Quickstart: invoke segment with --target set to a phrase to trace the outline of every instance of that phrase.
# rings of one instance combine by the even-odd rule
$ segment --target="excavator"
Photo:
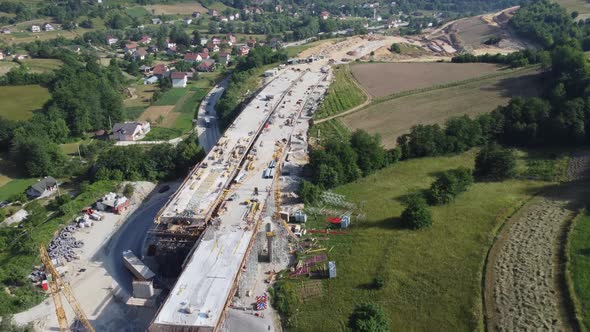
[[[40,256],[41,260],[44,264],[50,291],[55,305],[56,313],[61,332],[68,332],[70,329],[61,300],[60,292],[64,294],[64,296],[72,308],[79,322],[90,332],[95,332],[86,315],[81,308],[72,291],[68,283],[64,282],[55,268],[47,251],[43,245],[40,245]]]

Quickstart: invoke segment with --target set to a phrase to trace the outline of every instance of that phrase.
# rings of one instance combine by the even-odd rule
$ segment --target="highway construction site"
[[[280,220],[282,197],[280,179],[291,153],[306,159],[306,135],[310,116],[322,99],[328,85],[328,69],[317,66],[302,65],[283,68],[243,110],[201,163],[196,165],[181,185],[156,216],[155,225],[147,239],[146,261],[169,283],[171,290],[149,327],[149,331],[215,331],[229,328],[229,322],[225,322],[229,307],[248,307],[247,299],[265,295],[266,289],[258,290],[253,278],[240,282],[241,274],[252,275],[251,271],[257,270],[257,258],[286,267],[288,262],[287,235]],[[294,185],[290,182],[288,190],[294,191]]]

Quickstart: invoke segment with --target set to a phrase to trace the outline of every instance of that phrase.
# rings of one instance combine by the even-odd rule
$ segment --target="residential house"
[[[192,13],[192,17],[194,18],[198,18],[197,19],[201,17],[201,13],[196,11]]]
[[[6,28],[2,29],[2,34],[11,34],[11,30],[9,28]]]
[[[240,13],[235,13],[234,15],[236,20],[238,20],[240,17]]]
[[[170,39],[168,38],[166,38],[166,42],[167,48],[176,48],[177,46],[178,45],[174,42],[170,41]]]
[[[255,47],[255,46],[257,42],[255,39],[251,39],[247,41],[247,46],[251,48]]]
[[[275,8],[275,12],[280,13],[284,12],[283,11],[283,9],[281,5],[276,5]]]
[[[125,52],[131,54],[132,54],[137,50],[138,46],[138,44],[134,43],[127,43],[125,46]]]
[[[200,45],[203,46],[207,44],[208,40],[207,38],[201,38],[199,42]]]
[[[113,36],[109,35],[108,37],[107,35],[106,41],[109,46],[115,45],[115,44],[119,42],[119,39]]]
[[[43,25],[43,27],[45,31],[53,31],[55,30],[53,26],[51,24],[47,23]]]
[[[32,25],[31,28],[31,32],[36,33],[40,32],[41,30],[40,26],[36,25]]]
[[[159,50],[158,46],[153,44],[150,44],[148,47],[148,52],[153,53],[157,53]]]
[[[224,51],[219,53],[219,63],[227,66],[231,59],[230,58],[230,53]]]
[[[279,48],[283,45],[282,44],[281,40],[275,37],[271,38],[271,39],[269,43],[269,46],[273,48]]]
[[[226,36],[227,41],[232,44],[235,44],[237,42],[237,38],[232,33],[228,33]]]
[[[152,70],[153,75],[159,78],[161,78],[167,76],[169,69],[165,64],[160,63],[155,65]]]
[[[211,59],[209,59],[202,61],[197,67],[197,71],[202,72],[211,72],[215,70],[215,61]]]
[[[203,53],[209,53],[209,49],[206,47],[203,48]]]
[[[149,75],[152,71],[152,67],[145,65],[143,65],[139,67],[139,70],[145,75]]]
[[[185,88],[187,84],[187,73],[183,72],[173,72],[171,73],[172,87],[175,88]]]
[[[141,48],[140,46],[134,53],[133,51],[132,57],[137,60],[137,59],[141,60],[145,60],[145,59],[148,54],[148,53],[145,48]]]
[[[151,43],[152,39],[151,37],[147,35],[143,35],[139,41],[137,41],[141,44],[147,45]]]
[[[244,45],[240,47],[239,51],[239,55],[241,56],[245,56],[249,54],[250,48],[248,46]]]
[[[236,16],[232,14],[228,16],[229,21],[233,21],[237,18],[234,17]]]
[[[208,43],[206,46],[209,52],[219,52],[220,50],[220,49],[219,45],[212,43]]]
[[[157,18],[153,18],[152,20],[152,24],[157,25],[163,24],[162,23],[161,19]]]
[[[28,55],[22,54],[14,54],[13,56],[13,60],[24,60],[27,56]]]
[[[208,12],[208,14],[214,17],[218,16],[218,11],[214,9],[209,9]]]
[[[226,16],[222,16],[219,18],[221,22],[228,22],[229,20]]]
[[[185,18],[183,21],[188,25],[190,25],[192,23],[193,19],[191,18]]]
[[[327,20],[330,16],[330,13],[327,11],[322,11],[320,14],[320,18],[323,20]]]
[[[221,39],[216,37],[212,38],[211,42],[215,45],[219,45],[221,43]]]
[[[57,191],[58,187],[58,183],[56,179],[50,176],[47,176],[27,188],[26,194],[29,199],[33,199],[47,197],[53,194]]]
[[[112,133],[113,139],[120,141],[134,141],[142,139],[151,129],[149,122],[125,122],[121,123],[117,123],[113,126]]]
[[[198,58],[199,58],[201,59],[197,61],[200,61],[205,60],[210,58],[210,56],[208,52],[201,52],[203,53],[198,53]]]
[[[187,62],[192,63],[197,62],[202,60],[201,56],[197,53],[187,53],[185,54],[184,55],[184,61]]]

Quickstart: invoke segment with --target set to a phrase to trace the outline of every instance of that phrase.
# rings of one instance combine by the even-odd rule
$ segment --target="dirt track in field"
[[[488,331],[578,331],[579,327],[574,315],[564,278],[565,260],[564,246],[568,227],[575,214],[583,205],[590,190],[587,180],[590,167],[590,153],[576,154],[570,163],[569,172],[573,181],[555,186],[544,191],[530,201],[517,213],[509,219],[500,232],[489,254],[486,265],[484,299],[486,326]]]

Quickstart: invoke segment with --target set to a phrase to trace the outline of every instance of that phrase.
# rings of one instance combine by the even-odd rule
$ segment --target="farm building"
[[[4,54],[2,50],[0,50],[0,60],[3,60],[4,58]]]
[[[192,13],[192,17],[195,18],[199,18],[201,17],[201,13],[196,11]]]
[[[153,18],[152,20],[152,24],[157,25],[162,24],[162,23],[161,19],[157,18]]]
[[[144,85],[149,85],[154,84],[158,82],[158,78],[157,76],[153,76],[144,80]]]
[[[182,21],[188,25],[190,25],[192,22],[193,21],[192,18],[186,18]]]
[[[218,11],[214,9],[209,9],[208,14],[214,17],[218,16]]]
[[[171,74],[172,86],[175,88],[182,88],[186,87],[187,83],[187,74],[184,72],[172,72]]]
[[[11,30],[9,28],[6,28],[2,29],[2,34],[11,34]]]
[[[36,33],[40,32],[41,30],[40,26],[36,25],[32,25],[31,28],[31,32]]]
[[[134,141],[142,139],[151,129],[149,122],[125,122],[123,123],[116,123],[113,127],[113,132],[112,136],[114,140],[121,141]]]
[[[26,191],[26,194],[29,199],[33,199],[46,197],[51,195],[56,192],[58,188],[58,184],[56,179],[50,176],[47,176],[34,184],[28,187]]]
[[[55,30],[53,26],[51,24],[47,23],[43,25],[43,27],[45,31],[53,31]]]
[[[98,202],[97,200],[96,206],[97,210],[115,213],[119,214],[125,210],[129,205],[129,201],[126,197],[118,195],[112,192],[102,197]]]

